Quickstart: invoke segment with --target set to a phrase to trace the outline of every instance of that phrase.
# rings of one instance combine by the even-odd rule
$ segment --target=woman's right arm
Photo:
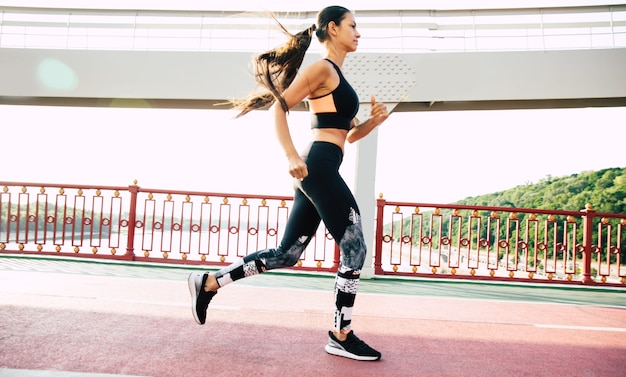
[[[288,160],[289,168],[289,174],[296,179],[304,179],[308,174],[307,166],[300,156],[294,145],[289,129],[287,118],[287,114],[279,102],[275,102],[270,109],[273,113],[276,136]],[[296,78],[288,88],[284,91],[282,95],[287,104],[290,109],[297,105],[318,88],[323,85],[329,74],[326,64],[322,61],[318,61],[305,69]]]
[[[287,120],[287,115],[279,102],[275,102],[270,109],[272,111],[275,125],[275,130],[278,141],[284,151],[288,161],[289,170],[289,174],[296,179],[304,179],[308,174],[306,165],[298,153],[294,145],[290,132]]]

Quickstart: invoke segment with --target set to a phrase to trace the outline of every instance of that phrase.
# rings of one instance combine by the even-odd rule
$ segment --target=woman
[[[362,231],[359,209],[352,194],[338,172],[342,160],[345,141],[354,142],[364,137],[388,118],[388,113],[384,104],[376,102],[372,95],[371,118],[357,126],[354,120],[359,104],[357,94],[344,78],[341,67],[347,54],[356,50],[360,36],[352,13],[344,7],[330,6],[318,13],[317,24],[295,35],[287,34],[291,37],[285,45],[255,57],[255,78],[268,91],[235,104],[242,116],[252,110],[272,105],[270,110],[273,115],[277,137],[286,155],[290,174],[294,179],[295,190],[293,206],[279,248],[258,251],[215,273],[192,273],[188,279],[192,300],[192,308],[195,320],[204,325],[208,305],[218,289],[231,282],[269,270],[295,265],[322,221],[341,248],[341,261],[335,281],[335,303],[334,328],[329,333],[329,341],[325,348],[328,353],[358,360],[378,360],[382,355],[359,339],[351,329],[351,314],[366,253],[366,246]],[[287,112],[307,97],[312,115],[313,142],[309,146],[304,156],[300,156],[293,144],[287,121]],[[325,49],[324,57],[303,70],[296,76],[314,32]]]

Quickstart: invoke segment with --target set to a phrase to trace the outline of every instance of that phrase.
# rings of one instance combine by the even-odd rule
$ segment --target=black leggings
[[[352,309],[358,288],[360,273],[364,263],[366,250],[358,207],[353,195],[339,173],[339,168],[343,159],[343,152],[336,144],[315,141],[310,145],[304,157],[309,175],[302,181],[296,181],[293,207],[286,226],[284,235],[278,248],[274,248],[258,251],[247,256],[216,273],[218,284],[222,286],[242,278],[258,274],[267,270],[288,267],[295,265],[322,221],[341,249],[341,260],[335,283],[335,316],[334,325],[335,329],[346,330],[350,329]]]

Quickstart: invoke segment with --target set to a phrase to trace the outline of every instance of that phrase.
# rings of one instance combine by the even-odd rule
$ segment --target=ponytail
[[[280,27],[288,37],[288,41],[283,45],[255,56],[253,60],[254,75],[255,81],[265,90],[260,93],[254,94],[245,99],[232,101],[234,108],[240,110],[237,118],[242,116],[253,110],[267,107],[278,101],[285,112],[290,111],[287,104],[281,93],[290,85],[295,78],[310,44],[312,36],[316,29],[316,24],[294,35],[288,32],[286,28],[274,17],[273,17]]]

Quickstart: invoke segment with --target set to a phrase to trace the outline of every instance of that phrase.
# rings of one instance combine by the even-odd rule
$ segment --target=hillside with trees
[[[596,212],[622,214],[626,214],[626,168],[608,168],[597,171],[587,171],[563,177],[546,177],[537,183],[522,185],[503,191],[464,199],[454,203],[470,206],[503,207],[549,210],[562,210],[580,212],[589,203]],[[451,238],[469,238],[469,245],[477,245],[478,239],[488,240],[493,244],[498,239],[507,240],[511,237],[524,237],[534,233],[536,238],[530,237],[528,241],[528,250],[535,250],[538,262],[554,256],[549,246],[546,250],[534,249],[534,243],[538,241],[545,242],[549,245],[554,242],[565,243],[573,241],[563,237],[571,237],[572,229],[583,229],[583,217],[567,218],[563,216],[556,216],[554,221],[549,225],[534,228],[526,223],[529,213],[516,213],[516,223],[490,229],[486,220],[479,229],[466,225],[462,227],[451,226],[452,209],[437,209],[437,219],[433,220],[433,210],[420,211],[420,217],[415,224],[410,216],[385,225],[383,233],[392,235],[395,242],[399,242],[402,236],[418,234],[419,236],[411,239],[412,244],[416,245],[422,242],[422,234],[438,239],[446,237]],[[505,257],[505,250],[497,245],[498,261]],[[491,211],[478,211],[479,215],[486,219],[492,217]],[[575,243],[582,243],[583,231],[577,231]],[[592,241],[593,245],[598,245],[598,233],[594,232]],[[616,263],[617,255],[613,253],[608,257],[611,263]],[[607,258],[606,254],[594,254],[594,264],[598,258]],[[496,214],[497,219],[508,219],[507,213],[501,218]],[[535,263],[543,264],[530,259],[530,267]],[[435,227],[431,227],[431,221],[438,221]],[[569,230],[569,236],[564,231],[566,226]],[[626,261],[624,254],[621,261]],[[434,241],[428,245],[438,244]]]
[[[587,203],[591,204],[593,209],[599,212],[618,213],[626,213],[626,167],[621,168],[609,168],[597,171],[587,171],[563,177],[554,177],[548,176],[537,183],[518,186],[504,191],[473,197],[469,197],[457,202],[459,204],[470,205],[545,209],[578,211],[584,209]]]

